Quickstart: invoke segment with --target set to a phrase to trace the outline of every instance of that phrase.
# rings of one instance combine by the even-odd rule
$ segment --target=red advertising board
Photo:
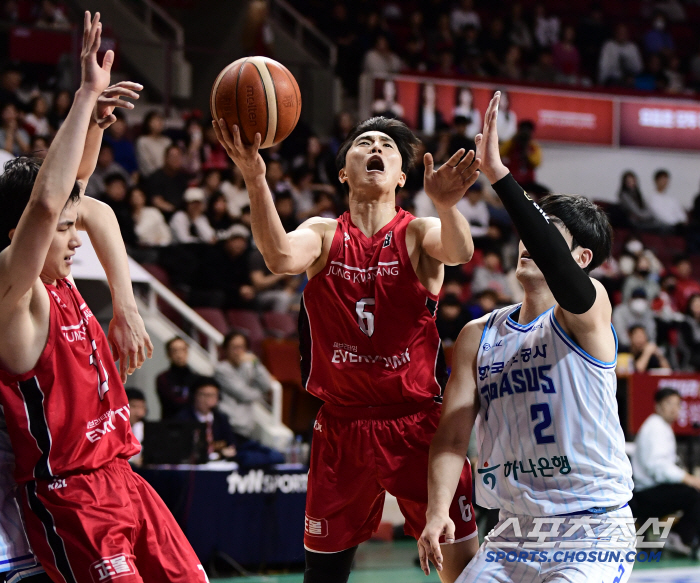
[[[620,145],[662,148],[687,149],[700,149],[700,105],[681,103],[641,100],[639,101],[623,101],[620,106]]]
[[[675,373],[667,376],[661,376],[646,374],[633,374],[628,379],[628,426],[631,433],[636,434],[646,418],[654,412],[654,396],[658,389],[669,387],[677,390],[682,398],[681,414],[677,423],[672,427],[677,435],[693,435],[697,436],[700,432],[696,427],[700,427],[700,375],[696,374]]]
[[[508,88],[507,93],[508,107],[517,120],[532,120],[536,127],[536,136],[539,140],[606,145],[614,145],[614,104],[611,98],[531,90]],[[473,105],[482,117],[496,88],[430,79],[408,78],[398,77],[392,80],[376,79],[374,83],[371,111],[376,114],[390,110],[405,121],[413,129],[422,131],[421,117],[426,109],[434,111],[444,123],[449,124],[453,121],[463,91],[468,88],[473,98]],[[506,110],[503,103],[501,111]]]

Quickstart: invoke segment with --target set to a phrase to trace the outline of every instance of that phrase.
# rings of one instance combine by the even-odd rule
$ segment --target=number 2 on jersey
[[[540,412],[542,413],[542,420],[534,426],[534,432],[537,444],[555,443],[555,439],[554,435],[544,435],[543,431],[552,425],[552,419],[549,404],[547,403],[540,403],[531,405],[530,410],[532,421],[538,421]]]

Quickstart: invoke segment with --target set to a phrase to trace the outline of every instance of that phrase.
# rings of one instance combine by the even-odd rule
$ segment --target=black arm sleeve
[[[528,252],[541,271],[556,301],[564,310],[576,314],[583,314],[593,306],[596,298],[596,289],[588,275],[575,261],[565,240],[555,225],[551,223],[542,210],[525,192],[510,173],[492,185],[508,212]]]

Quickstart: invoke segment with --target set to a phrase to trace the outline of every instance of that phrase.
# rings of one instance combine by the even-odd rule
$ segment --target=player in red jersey
[[[152,349],[135,307],[129,279],[127,257],[113,213],[105,205],[81,196],[83,185],[75,177],[86,179],[94,168],[103,128],[115,120],[112,112],[120,96],[137,97],[128,83],[108,88],[113,53],[107,50],[102,67],[97,62],[101,31],[98,13],[92,21],[86,12],[82,56],[82,82],[68,116],[41,165],[27,157],[8,162],[0,179],[0,230],[5,236],[0,254],[0,328],[6,332],[0,336],[0,399],[16,459],[15,478],[20,487],[27,533],[34,552],[53,581],[69,583],[105,582],[118,578],[135,583],[144,581],[177,582],[206,581],[206,575],[188,542],[158,495],[129,467],[127,459],[140,450],[130,430],[128,401],[120,378],[137,368]],[[81,242],[76,229],[88,228],[116,299],[115,316],[110,331],[110,342],[120,358],[121,376],[110,353],[110,344],[70,278],[72,258]]]
[[[380,522],[385,491],[395,494],[406,520],[405,532],[418,538],[426,522],[428,450],[440,415],[439,399],[446,374],[434,319],[445,266],[468,262],[474,250],[468,223],[454,207],[478,177],[478,164],[473,152],[459,151],[436,172],[431,154],[425,156],[425,187],[440,217],[418,219],[396,206],[395,191],[403,186],[419,141],[403,122],[375,117],[356,126],[338,153],[339,181],[349,189],[350,210],[337,220],[311,218],[289,235],[284,230],[265,180],[265,165],[259,154],[260,135],[251,147],[243,146],[237,126],[231,135],[223,119],[213,125],[221,142],[244,176],[251,201],[252,230],[257,244],[273,274],[308,274],[300,319],[303,382],[308,391],[325,401],[316,419],[307,498],[305,534],[307,583],[334,583],[347,581],[356,546],[369,538]],[[454,581],[479,547],[471,503],[471,472],[467,462],[450,511],[456,530],[448,533],[441,576],[444,581]]]

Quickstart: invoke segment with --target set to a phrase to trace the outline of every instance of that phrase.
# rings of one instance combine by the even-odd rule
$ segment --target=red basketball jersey
[[[300,319],[300,343],[303,384],[310,393],[331,404],[343,406],[377,406],[429,399],[441,395],[447,375],[435,318],[438,298],[421,284],[413,268],[406,246],[406,233],[409,223],[416,217],[398,208],[396,217],[371,238],[366,237],[352,222],[348,211],[340,217],[325,268],[308,282],[303,294]]]
[[[50,298],[50,323],[47,343],[34,369],[22,375],[12,375],[0,369],[0,401],[4,409],[8,431],[16,458],[15,479],[19,484],[34,479],[48,480],[67,474],[94,470],[119,457],[127,459],[139,452],[140,446],[131,431],[129,420],[130,414],[128,401],[103,330],[73,284],[67,280],[58,280],[55,285],[44,285]]]

